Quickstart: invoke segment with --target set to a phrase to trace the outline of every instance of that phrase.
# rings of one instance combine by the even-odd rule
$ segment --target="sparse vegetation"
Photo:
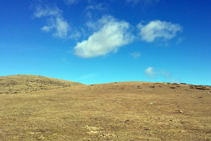
[[[174,92],[169,88],[174,85],[163,83],[159,83],[158,87],[151,88],[155,83],[143,82],[123,82],[103,84],[85,85],[79,83],[71,82],[70,87],[66,84],[58,89],[44,90],[35,91],[31,93],[4,94],[0,95],[0,140],[4,141],[11,140],[23,141],[34,140],[52,141],[56,140],[93,141],[98,140],[102,141],[107,140],[124,141],[135,140],[176,140],[180,141],[185,140],[198,140],[211,141],[211,104],[210,102],[211,98],[210,91],[195,89],[191,89],[189,85],[180,85]],[[14,90],[13,86],[20,84],[25,84],[27,88],[31,86],[34,87],[30,82],[34,76],[28,77],[23,76],[21,83],[15,79],[11,79],[4,84],[1,82],[0,88],[7,86]],[[57,86],[63,82],[61,81],[58,83],[56,79],[48,79],[44,82],[42,80],[36,81],[38,86],[44,86],[52,84]]]
[[[76,82],[67,81],[58,79],[55,79],[47,77],[32,75],[12,75],[10,76],[1,76],[0,79],[0,94],[11,94],[26,93],[43,90],[47,90],[61,88],[69,87],[77,85],[83,85],[83,84]]]

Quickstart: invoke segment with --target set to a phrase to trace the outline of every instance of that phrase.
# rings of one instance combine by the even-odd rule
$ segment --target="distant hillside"
[[[10,94],[25,93],[42,90],[47,90],[59,88],[69,87],[79,85],[84,85],[84,84],[76,82],[57,79],[42,76],[32,75],[12,75],[8,76],[0,76],[0,94]]]

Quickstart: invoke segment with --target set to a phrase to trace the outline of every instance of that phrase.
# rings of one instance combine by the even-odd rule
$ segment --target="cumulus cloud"
[[[56,30],[54,34],[53,32],[53,36],[61,38],[65,38],[67,35],[67,33],[70,27],[69,26],[67,22],[63,19],[62,15],[60,14],[63,12],[56,7],[44,7],[38,6],[37,8],[36,6],[36,10],[34,14],[35,17],[39,18],[43,17],[47,17],[49,22],[47,23],[49,24],[44,26],[40,29],[46,32],[48,32],[52,30],[53,29],[55,29]]]
[[[134,38],[134,36],[129,32],[130,24],[124,21],[119,21],[114,18],[115,17],[109,16],[103,16],[101,19],[94,23],[90,23],[89,25],[91,25],[96,28],[93,29],[97,30],[92,35],[88,37],[88,39],[81,42],[78,42],[74,49],[76,55],[83,58],[90,58],[108,54],[108,53],[113,52],[117,52],[120,47],[130,43]],[[98,30],[96,29],[99,28]]]
[[[156,77],[154,70],[154,68],[150,67],[148,67],[145,71],[145,73],[148,77],[152,79]]]
[[[162,38],[166,40],[172,39],[172,38],[176,36],[177,32],[182,31],[182,27],[178,24],[171,24],[173,23],[157,20],[156,21],[152,21],[146,25],[145,26],[140,23],[137,26],[137,27],[139,30],[139,35],[141,36],[142,40],[144,40],[148,42],[152,42],[157,39]]]
[[[129,55],[133,56],[135,58],[140,57],[142,55],[138,52],[134,52]]]

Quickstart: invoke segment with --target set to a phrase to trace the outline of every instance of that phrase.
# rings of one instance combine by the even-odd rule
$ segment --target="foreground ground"
[[[118,82],[116,83],[89,85],[80,85],[72,87],[53,89],[55,90],[45,90],[34,92],[15,94],[4,94],[0,95],[0,140],[4,141],[11,140],[19,140],[23,141],[34,140],[42,140],[93,141],[109,140],[118,141],[137,141],[142,140],[159,141],[164,140],[168,141],[173,140],[194,140],[211,141],[211,94],[210,86],[196,86],[184,84],[151,83],[143,82]]]

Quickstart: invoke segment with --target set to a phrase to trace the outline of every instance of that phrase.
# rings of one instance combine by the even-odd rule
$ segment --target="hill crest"
[[[69,87],[79,85],[86,85],[78,82],[70,81],[59,79],[52,78],[43,76],[35,75],[10,75],[8,76],[0,76],[0,94],[10,94],[25,93],[42,90],[47,90],[61,88]]]

